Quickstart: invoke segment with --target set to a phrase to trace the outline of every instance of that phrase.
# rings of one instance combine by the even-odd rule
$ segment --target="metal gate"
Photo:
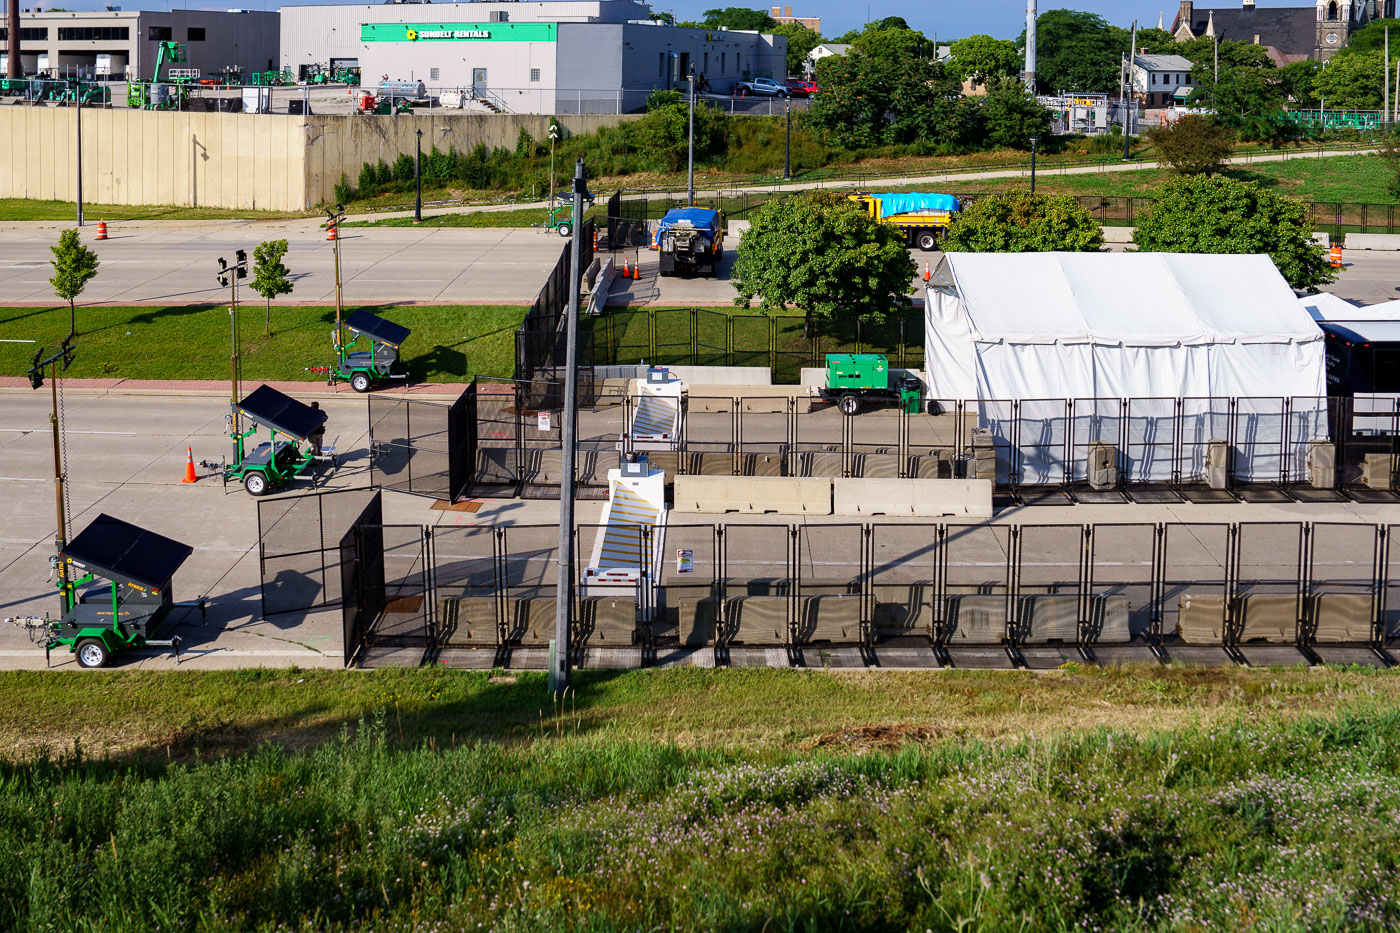
[[[359,523],[381,521],[380,492],[372,489],[351,489],[263,499],[257,501],[259,536],[260,592],[263,616],[334,606],[341,601],[344,576],[341,567],[341,542],[348,531]]]

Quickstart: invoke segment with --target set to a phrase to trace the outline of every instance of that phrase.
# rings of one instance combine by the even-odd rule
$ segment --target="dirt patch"
[[[819,748],[837,748],[848,750],[881,749],[897,749],[905,745],[931,742],[947,736],[950,732],[933,727],[909,724],[873,725],[859,726],[819,736],[809,740],[801,745],[804,750]]]

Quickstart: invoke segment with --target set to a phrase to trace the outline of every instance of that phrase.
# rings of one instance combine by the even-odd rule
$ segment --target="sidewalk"
[[[144,396],[229,397],[230,386],[228,380],[143,380],[120,378],[64,378],[62,382],[63,391],[92,396],[120,395]],[[468,387],[468,383],[416,383],[398,385],[388,384],[367,394],[410,397],[423,400],[456,400]],[[345,380],[332,386],[323,381],[276,381],[261,383],[253,379],[244,379],[243,383],[245,395],[255,386],[265,384],[289,395],[357,395]],[[33,392],[26,377],[0,375],[0,393],[28,393]],[[509,386],[496,382],[479,383],[478,391],[484,394],[509,394]]]

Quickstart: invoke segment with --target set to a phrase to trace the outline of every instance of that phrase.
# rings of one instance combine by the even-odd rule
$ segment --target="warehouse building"
[[[758,77],[785,78],[786,37],[755,32],[680,28],[654,21],[649,6],[629,0],[524,0],[517,2],[327,5],[282,7],[281,66],[299,76],[313,67],[361,67],[363,84],[371,86],[383,79],[421,81],[435,94],[456,89],[496,111],[522,113],[610,113],[640,110],[652,89],[682,87],[692,67],[707,89],[727,95],[738,81]]]
[[[74,12],[61,11],[23,12],[20,16],[22,70],[26,76],[133,78],[152,79],[160,41],[173,41],[186,45],[188,59],[173,66],[207,75],[231,68],[246,72],[274,69],[279,58],[279,14],[246,10],[213,11],[203,10],[143,11],[111,9],[104,11]],[[4,73],[8,56],[3,50],[10,24],[0,16],[0,74]]]

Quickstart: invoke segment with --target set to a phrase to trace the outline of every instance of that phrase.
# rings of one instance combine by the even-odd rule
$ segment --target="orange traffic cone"
[[[333,241],[337,239],[337,231],[335,222],[328,223],[327,232],[327,241]]]
[[[926,259],[924,274],[923,272],[923,281],[927,283],[931,281],[931,273],[929,263]]]
[[[192,457],[192,448],[187,448],[187,461],[185,475],[181,482],[187,484],[191,484],[197,482],[197,477]]]
[[[108,232],[105,220],[99,221],[96,239],[99,240],[108,240]]]
[[[628,257],[624,256],[623,261],[622,274],[622,278],[627,279],[631,278],[630,266]]]
[[[633,265],[632,270],[633,272],[632,279],[640,281],[641,277],[640,270],[640,260],[638,259]]]

